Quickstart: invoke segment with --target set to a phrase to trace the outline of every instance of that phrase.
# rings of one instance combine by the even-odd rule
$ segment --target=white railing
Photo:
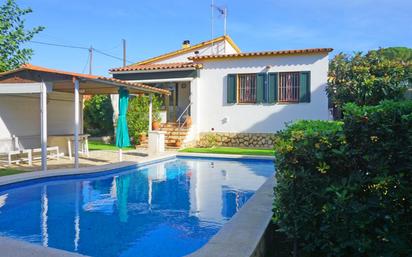
[[[186,107],[182,113],[181,114],[176,121],[177,124],[178,122],[178,125],[179,129],[185,125],[186,121],[186,119],[181,125],[181,120],[183,116],[184,118],[185,113],[187,113],[189,109],[192,104],[192,102],[190,102]]]

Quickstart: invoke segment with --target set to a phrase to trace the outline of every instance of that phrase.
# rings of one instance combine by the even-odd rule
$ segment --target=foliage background
[[[376,106],[358,106],[350,103],[345,107],[344,123],[321,121],[302,121],[291,125],[276,136],[275,151],[277,168],[274,207],[274,221],[286,235],[294,240],[295,248],[301,256],[411,256],[412,228],[412,157],[412,101],[400,102],[386,101]]]
[[[412,86],[412,49],[399,47],[397,48],[388,48],[370,51],[366,54],[356,53],[353,56],[341,53],[336,55],[330,62],[327,92],[331,102],[335,107],[340,108],[346,103],[355,103],[359,105],[375,105],[384,100],[400,100],[404,98],[406,90]]]
[[[35,35],[45,28],[41,26],[35,27],[29,30],[25,29],[25,21],[24,17],[33,11],[29,8],[25,9],[19,8],[15,0],[6,0],[0,7],[0,72],[17,68],[28,61],[33,54],[33,49],[22,47],[23,43],[30,41]]]
[[[149,96],[143,95],[141,96],[137,96],[133,98],[129,101],[129,109],[127,115],[127,119],[129,131],[130,136],[133,138],[134,143],[138,143],[137,141],[140,134],[147,134],[149,125]],[[152,106],[153,120],[160,120],[160,110],[162,103],[160,96],[153,95]]]
[[[93,136],[109,136],[114,134],[113,121],[113,108],[111,102],[110,96],[106,95],[94,95],[91,99],[84,101],[84,127],[85,133],[91,134]]]

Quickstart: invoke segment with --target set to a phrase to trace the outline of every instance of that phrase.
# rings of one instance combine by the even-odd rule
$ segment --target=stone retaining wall
[[[205,132],[200,134],[199,139],[197,143],[199,146],[206,147],[216,146],[239,147],[264,148],[273,148],[273,134],[269,133],[235,133],[213,132]]]

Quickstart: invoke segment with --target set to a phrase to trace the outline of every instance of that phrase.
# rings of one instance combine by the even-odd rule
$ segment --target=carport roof
[[[80,86],[80,92],[83,94],[117,94],[118,88],[121,87],[127,88],[131,94],[141,94],[150,93],[165,94],[167,95],[171,93],[167,90],[166,90],[139,83],[135,83],[107,77],[84,74],[70,72],[57,70],[28,64],[25,64],[16,69],[0,73],[0,84],[26,83],[41,82],[49,82],[53,83],[53,91],[64,92],[73,92],[73,80],[78,78]]]

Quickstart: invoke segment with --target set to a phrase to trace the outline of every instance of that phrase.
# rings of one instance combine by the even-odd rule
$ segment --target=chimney
[[[182,49],[189,48],[190,46],[190,40],[184,40],[182,44]]]

